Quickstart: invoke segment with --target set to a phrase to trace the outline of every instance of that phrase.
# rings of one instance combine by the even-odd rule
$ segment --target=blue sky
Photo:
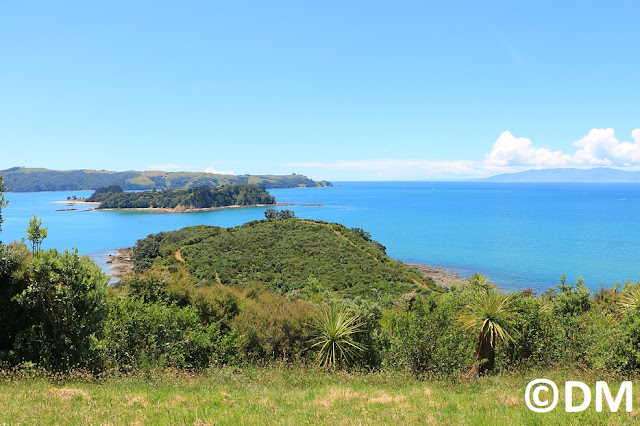
[[[229,171],[236,173],[301,173],[328,180],[391,180],[458,179],[533,168],[610,166],[628,169],[640,169],[640,39],[638,2],[552,2],[370,1],[134,1],[18,1],[0,0],[0,169],[17,166],[75,169]]]

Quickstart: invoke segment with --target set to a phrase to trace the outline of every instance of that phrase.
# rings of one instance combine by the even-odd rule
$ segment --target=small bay
[[[591,290],[628,279],[636,281],[640,278],[640,184],[608,183],[543,183],[437,182],[334,182],[335,187],[269,190],[279,202],[297,204],[286,207],[295,211],[297,216],[341,223],[349,227],[361,227],[386,246],[389,256],[403,261],[450,268],[464,276],[477,271],[486,274],[507,291],[530,288],[540,293],[559,283],[559,274],[566,273],[569,284],[581,275]],[[69,191],[71,192],[5,193],[10,204],[1,211],[5,220],[0,238],[5,243],[25,237],[29,219],[35,213],[50,230],[42,248],[77,248],[83,254],[90,254],[103,268],[108,255],[118,248],[130,246],[148,234],[201,224],[228,227],[263,218],[264,206],[199,213],[172,214],[138,211],[95,211],[91,205],[56,203],[70,196],[88,197],[93,191]]]

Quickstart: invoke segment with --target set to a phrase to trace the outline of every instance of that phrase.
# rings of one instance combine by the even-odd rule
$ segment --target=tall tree
[[[28,228],[27,229],[28,240],[32,243],[32,251],[35,253],[39,251],[43,240],[47,237],[48,233],[48,228],[41,228],[42,220],[39,220],[35,214],[34,214],[32,219],[30,219]]]

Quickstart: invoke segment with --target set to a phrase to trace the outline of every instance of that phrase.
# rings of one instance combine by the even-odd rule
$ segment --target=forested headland
[[[206,185],[194,188],[157,191],[126,192],[120,187],[116,185],[97,189],[85,202],[100,202],[98,209],[162,208],[178,211],[184,211],[234,206],[267,205],[275,204],[275,198],[264,189],[254,185],[245,185],[238,184],[212,188]]]
[[[62,171],[34,168],[15,167],[0,171],[4,176],[4,181],[7,191],[14,192],[90,190],[116,185],[126,190],[137,190],[193,188],[205,185],[213,187],[235,184],[252,184],[266,189],[277,188],[314,187],[331,186],[328,181],[315,181],[305,176],[294,173],[290,175],[238,175],[216,174],[201,172],[130,171],[120,172],[89,170],[74,170]]]

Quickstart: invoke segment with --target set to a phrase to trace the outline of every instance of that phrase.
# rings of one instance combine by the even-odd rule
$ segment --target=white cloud
[[[216,169],[212,167],[209,167],[204,170],[205,173],[217,174],[226,175],[234,175],[234,171],[232,170],[224,171],[216,170]]]
[[[494,143],[490,152],[485,156],[484,161],[435,161],[423,159],[412,160],[408,159],[387,159],[323,162],[291,163],[284,164],[285,166],[294,167],[303,172],[329,179],[392,180],[457,179],[484,177],[500,173],[516,172],[531,169],[566,167],[586,168],[600,166],[609,166],[626,168],[633,167],[640,168],[640,129],[633,130],[632,137],[635,142],[621,142],[617,140],[613,129],[591,129],[586,136],[572,144],[579,149],[573,154],[536,146],[530,139],[523,137],[515,137],[510,131],[504,131]]]
[[[148,165],[146,167],[147,170],[156,170],[163,171],[168,170],[185,169],[185,167],[180,165],[178,165],[171,163],[167,163],[169,164]]]
[[[491,167],[520,166],[547,166],[552,167],[565,165],[571,160],[570,156],[559,151],[552,151],[547,148],[535,148],[531,140],[523,137],[517,138],[512,135],[510,131],[504,131],[494,144],[491,152],[486,155],[484,164]]]
[[[620,142],[616,139],[614,129],[609,128],[605,129],[592,129],[589,134],[573,144],[581,149],[574,154],[573,160],[576,165],[603,166],[612,166],[627,167],[640,164],[640,133],[637,129],[632,132],[632,136],[636,141],[635,143],[627,142]]]
[[[579,149],[573,155],[557,151],[552,151],[547,148],[535,147],[530,139],[521,137],[516,139],[508,130],[502,133],[485,159],[484,166],[489,169],[510,168],[520,168],[586,167],[605,166],[630,167],[640,165],[640,129],[636,129],[632,132],[632,136],[636,142],[621,142],[616,139],[614,129],[594,129],[589,130],[589,134],[572,144]]]

